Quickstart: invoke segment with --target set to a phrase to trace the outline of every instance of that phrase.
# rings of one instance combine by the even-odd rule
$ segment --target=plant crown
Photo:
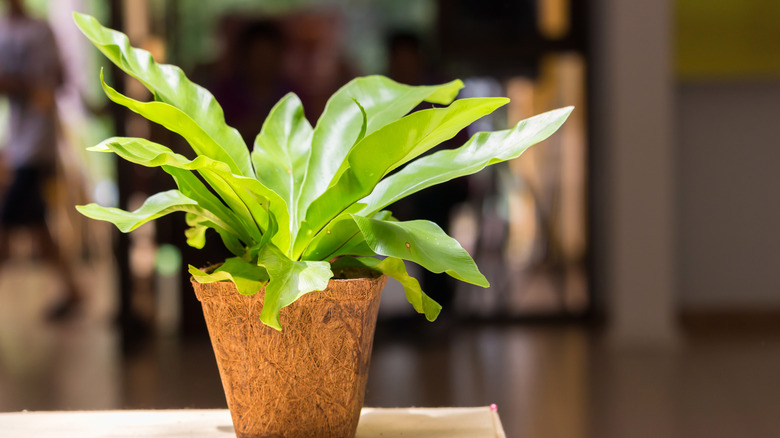
[[[110,61],[151,90],[154,100],[145,103],[120,94],[99,77],[107,98],[182,136],[196,153],[192,160],[162,145],[140,138],[112,137],[89,150],[113,153],[137,165],[161,168],[173,178],[178,188],[152,195],[134,212],[92,204],[76,207],[84,216],[113,223],[127,233],[150,221],[176,211],[185,211],[188,228],[185,232],[189,246],[203,248],[209,228],[216,233],[233,256],[210,273],[189,265],[189,271],[197,282],[232,281],[241,294],[253,294],[265,287],[264,305],[259,319],[280,331],[279,311],[306,293],[325,289],[335,269],[362,266],[398,279],[414,309],[433,322],[442,307],[423,292],[417,280],[407,273],[404,261],[413,262],[435,273],[445,273],[459,280],[484,287],[490,286],[469,254],[437,225],[425,220],[397,221],[385,207],[424,188],[479,171],[487,166],[518,157],[523,151],[553,134],[573,110],[569,106],[530,118],[507,130],[477,133],[460,147],[423,155],[426,151],[451,138],[471,123],[509,102],[507,98],[473,98],[454,100],[463,85],[459,80],[436,86],[407,86],[381,76],[358,77],[341,88],[329,100],[315,127],[306,120],[300,99],[290,92],[272,108],[255,140],[251,153],[239,133],[225,123],[223,111],[210,92],[188,80],[179,67],[156,63],[148,52],[131,46],[125,34],[101,26],[95,18],[75,12],[74,19],[81,31]],[[410,112],[424,101],[432,108]]]

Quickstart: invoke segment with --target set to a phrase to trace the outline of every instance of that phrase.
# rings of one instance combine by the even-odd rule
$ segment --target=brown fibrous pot
[[[259,319],[263,304],[264,290],[252,295],[240,295],[231,281],[202,284],[192,281],[196,295],[201,302],[237,438],[282,437],[354,437],[364,397],[381,291],[387,280],[387,276],[374,276],[367,270],[367,278],[331,279],[326,290],[311,292],[281,310],[280,319],[283,330],[278,331],[263,324]]]

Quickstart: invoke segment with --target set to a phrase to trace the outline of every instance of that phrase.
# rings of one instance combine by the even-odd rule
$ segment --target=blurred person
[[[343,17],[339,13],[325,8],[298,12],[285,18],[282,24],[286,39],[286,48],[284,53],[283,66],[284,75],[289,81],[292,89],[302,101],[307,119],[314,124],[322,113],[328,100],[339,88],[358,75],[345,56],[342,38]]]
[[[244,29],[235,38],[232,56],[226,56],[225,62],[231,68],[224,69],[224,65],[220,66],[225,73],[216,78],[213,88],[214,95],[223,107],[227,123],[237,129],[250,147],[260,130],[263,122],[273,106],[289,91],[290,87],[282,76],[282,60],[285,41],[283,35],[276,22],[269,20],[258,20],[246,24]]]
[[[433,85],[435,81],[428,67],[423,49],[423,45],[420,37],[411,32],[405,31],[394,31],[386,38],[386,43],[388,54],[388,60],[387,75],[398,82],[410,85]]]
[[[46,223],[46,203],[44,199],[44,187],[54,174],[56,159],[56,113],[55,92],[63,84],[63,71],[53,33],[46,22],[29,16],[24,8],[23,0],[5,0],[8,14],[0,19],[0,93],[9,99],[9,117],[8,136],[3,158],[12,174],[0,211],[0,267],[9,258],[9,231],[23,227],[29,229],[38,249],[46,260],[54,266],[64,282],[65,293],[47,312],[46,317],[50,320],[62,319],[73,315],[79,307],[82,299],[70,268],[62,256]]]

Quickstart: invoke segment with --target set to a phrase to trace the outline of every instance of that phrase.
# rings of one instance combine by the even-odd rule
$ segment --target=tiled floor
[[[497,403],[509,437],[775,437],[780,429],[780,334],[704,335],[687,334],[676,350],[616,350],[607,348],[599,335],[579,326],[476,325],[444,320],[440,323],[385,323],[378,329],[366,402],[373,406],[470,406]],[[57,289],[49,271],[30,262],[16,261],[0,269],[0,411],[78,409],[225,407],[225,403],[208,340],[159,339],[142,345],[130,353],[122,351],[118,335],[106,318],[112,306],[110,272],[106,266],[85,266],[81,269],[90,282],[89,312],[77,321],[55,325],[43,323],[40,314]]]

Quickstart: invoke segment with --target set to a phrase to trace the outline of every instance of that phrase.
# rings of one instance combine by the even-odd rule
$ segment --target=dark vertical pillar
[[[218,237],[214,234],[210,233],[207,239],[208,243],[204,249],[198,250],[187,245],[184,231],[187,227],[184,214],[173,214],[165,219],[169,227],[166,237],[166,242],[174,245],[181,251],[183,263],[180,275],[180,302],[181,315],[179,332],[183,337],[196,339],[206,338],[208,334],[203,315],[202,309],[193,292],[189,274],[186,268],[188,264],[200,267],[209,266],[232,255],[222,249]],[[180,65],[184,64],[181,54],[180,9],[179,0],[168,0],[164,19],[165,27],[164,37],[167,45],[167,62]],[[168,140],[168,146],[181,153],[187,153],[190,148],[182,139],[172,135]]]
[[[123,347],[129,347],[148,333],[148,329],[134,313],[132,303],[132,292],[133,288],[129,254],[130,242],[128,235],[115,230],[114,251],[117,261],[119,279],[118,283],[119,297],[118,322],[121,332]],[[120,208],[127,209],[129,197],[133,190],[133,171],[129,162],[117,158],[116,163],[118,195]],[[126,136],[126,111],[122,106],[111,104],[110,107],[116,136]],[[122,30],[124,19],[123,15],[122,0],[111,0],[109,26],[114,29]],[[111,69],[114,80],[113,86],[121,93],[125,92],[123,79],[124,74],[120,69],[112,65]]]

